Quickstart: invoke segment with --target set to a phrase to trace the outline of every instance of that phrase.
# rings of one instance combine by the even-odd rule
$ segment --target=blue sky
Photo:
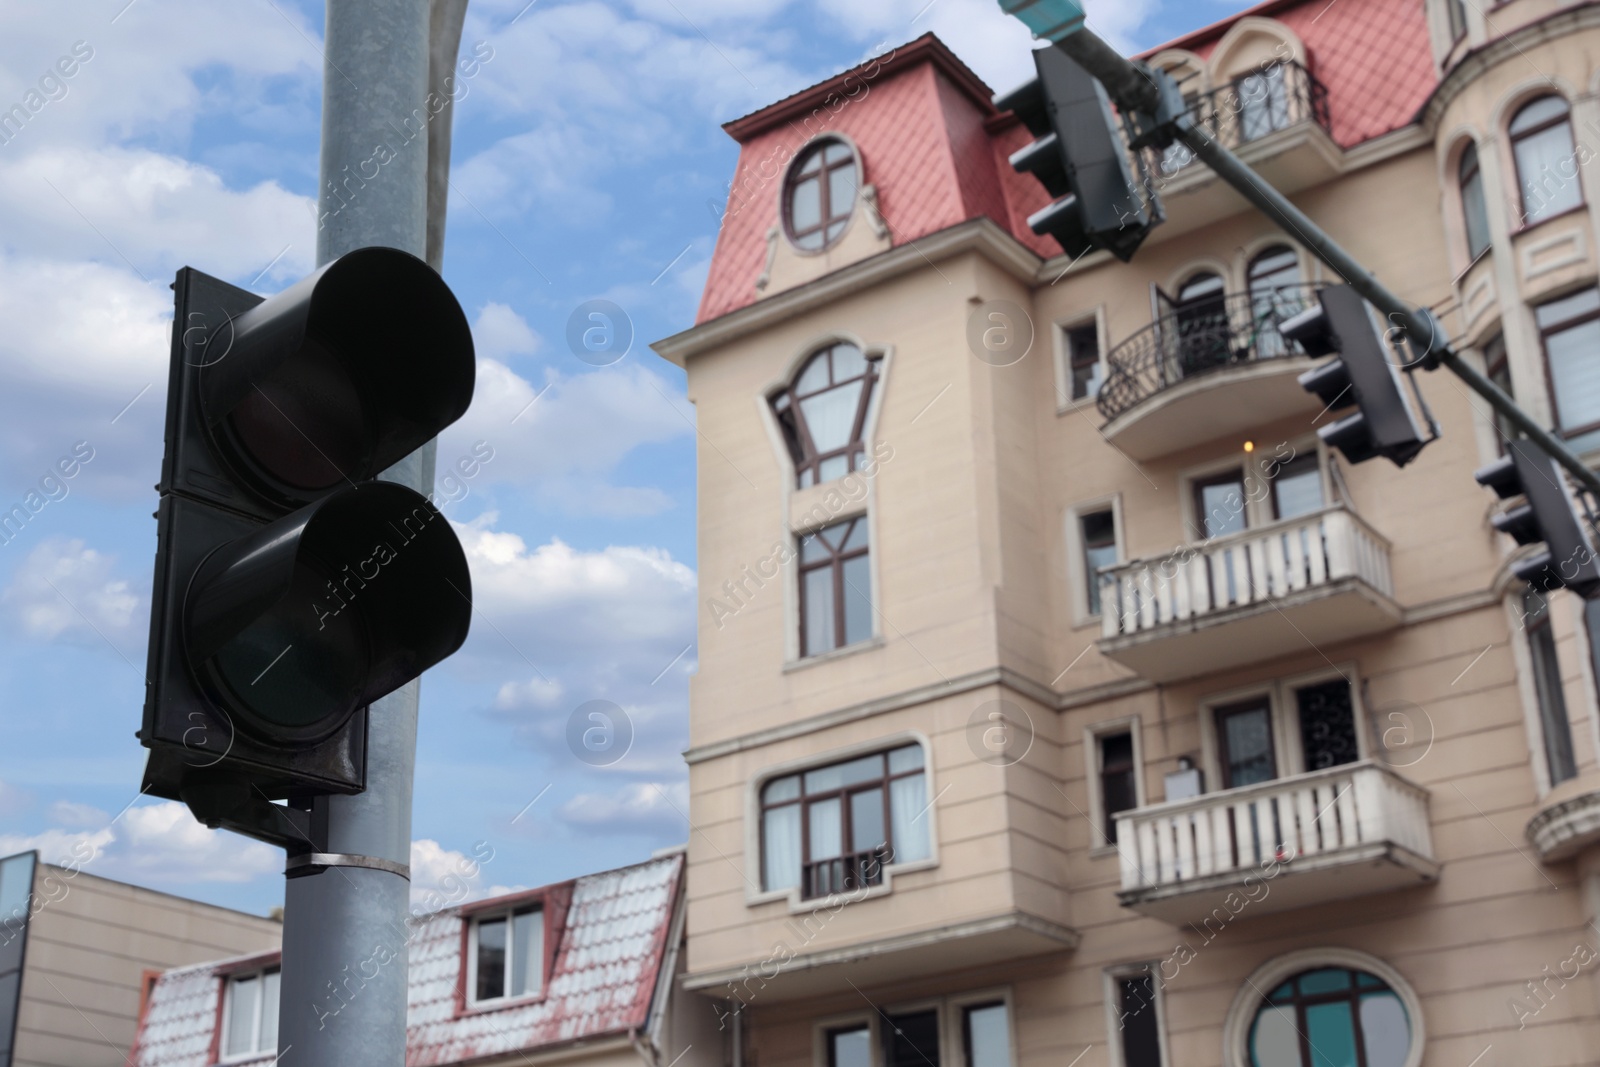
[[[719,125],[932,28],[998,90],[1027,76],[1027,35],[989,0],[536,0],[472,0],[462,49],[487,56],[455,107],[454,184],[443,272],[472,320],[480,364],[474,409],[439,442],[440,472],[484,441],[494,455],[471,480],[439,488],[469,555],[480,613],[465,649],[424,679],[414,827],[414,887],[433,886],[479,840],[496,848],[476,891],[535,885],[637,860],[686,836],[684,773],[688,679],[695,667],[694,416],[679,372],[650,354],[647,342],[691,326],[737,150]],[[89,0],[76,4],[8,5],[0,15],[0,105],[44,101],[0,155],[0,512],[24,500],[61,456],[93,454],[0,551],[0,855],[37,846],[48,860],[90,844],[89,871],[259,912],[282,900],[280,852],[198,826],[180,805],[136,796],[145,754],[133,736],[140,719],[173,271],[186,264],[268,294],[313,269],[323,7],[304,0]],[[1091,25],[1125,49],[1149,46],[1246,7],[1221,0],[1090,0]],[[568,349],[567,322],[581,303],[610,299],[632,320],[633,348],[615,365],[594,368]],[[635,734],[628,754],[605,768],[578,761],[565,742],[569,716],[594,699],[622,707]]]

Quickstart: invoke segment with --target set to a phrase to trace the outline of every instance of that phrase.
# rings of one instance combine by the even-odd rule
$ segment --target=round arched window
[[[798,248],[809,251],[822,250],[834,244],[842,235],[853,211],[860,183],[858,162],[854,150],[844,141],[834,136],[817,140],[799,156],[789,170],[784,189],[784,225],[790,241]]]
[[[1325,967],[1300,972],[1277,986],[1261,1000],[1249,1028],[1248,1047],[1251,1067],[1317,1067],[1330,1063],[1367,1067],[1404,1067],[1411,1057],[1414,1029],[1401,995],[1372,973],[1345,967]]]

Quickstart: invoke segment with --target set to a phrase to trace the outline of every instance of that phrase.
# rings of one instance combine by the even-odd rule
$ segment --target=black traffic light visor
[[[394,248],[371,247],[351,252],[211,332],[198,355],[200,401],[207,429],[218,452],[269,499],[292,506],[374,477],[422,445],[468,410],[476,380],[474,347],[467,318],[443,279],[420,259]]]
[[[395,483],[375,482],[342,490],[218,549],[197,570],[185,598],[183,630],[186,654],[197,679],[226,708],[240,715],[237,725],[275,741],[311,743],[336,731],[357,709],[399,688],[457,650],[467,637],[471,612],[470,576],[464,553],[449,523],[422,495]]]

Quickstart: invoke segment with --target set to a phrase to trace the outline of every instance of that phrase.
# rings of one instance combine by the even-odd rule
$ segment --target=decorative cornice
[[[1600,791],[1590,791],[1543,809],[1530,820],[1525,831],[1528,840],[1539,854],[1541,860],[1548,863],[1567,859],[1588,847],[1600,844]]]
[[[1500,34],[1480,48],[1467,54],[1445,74],[1418,113],[1417,121],[1432,135],[1436,130],[1443,113],[1468,85],[1493,68],[1509,60],[1527,61],[1526,48],[1561,39],[1575,32],[1600,26],[1600,0],[1592,1],[1556,12],[1543,19],[1520,27],[1507,34]]]
[[[659,355],[682,368],[691,356],[735,341],[797,315],[829,305],[845,297],[859,294],[863,289],[969,251],[978,251],[1026,284],[1034,285],[1040,274],[1041,259],[987,216],[980,216],[898,246],[653,343],[650,347]]]

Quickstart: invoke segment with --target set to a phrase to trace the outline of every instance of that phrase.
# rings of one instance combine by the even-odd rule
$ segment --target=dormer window
[[[500,1001],[534,997],[541,994],[544,975],[544,911],[540,905],[505,912],[482,915],[473,919],[469,941],[469,988],[472,1006],[487,1005]]]
[[[866,417],[877,375],[877,364],[850,342],[837,342],[814,353],[804,364],[790,386],[772,398],[772,405],[795,467],[798,486],[803,488],[837,479],[857,469],[864,451],[864,432]]]
[[[223,1062],[253,1058],[274,1052],[277,1046],[279,1003],[280,971],[278,966],[252,972],[232,975],[226,981],[223,1008],[221,1054]]]
[[[789,240],[796,248],[807,251],[820,251],[832,246],[843,234],[853,211],[860,182],[856,154],[850,145],[835,136],[817,140],[799,156],[789,171],[783,194],[784,222]]]

